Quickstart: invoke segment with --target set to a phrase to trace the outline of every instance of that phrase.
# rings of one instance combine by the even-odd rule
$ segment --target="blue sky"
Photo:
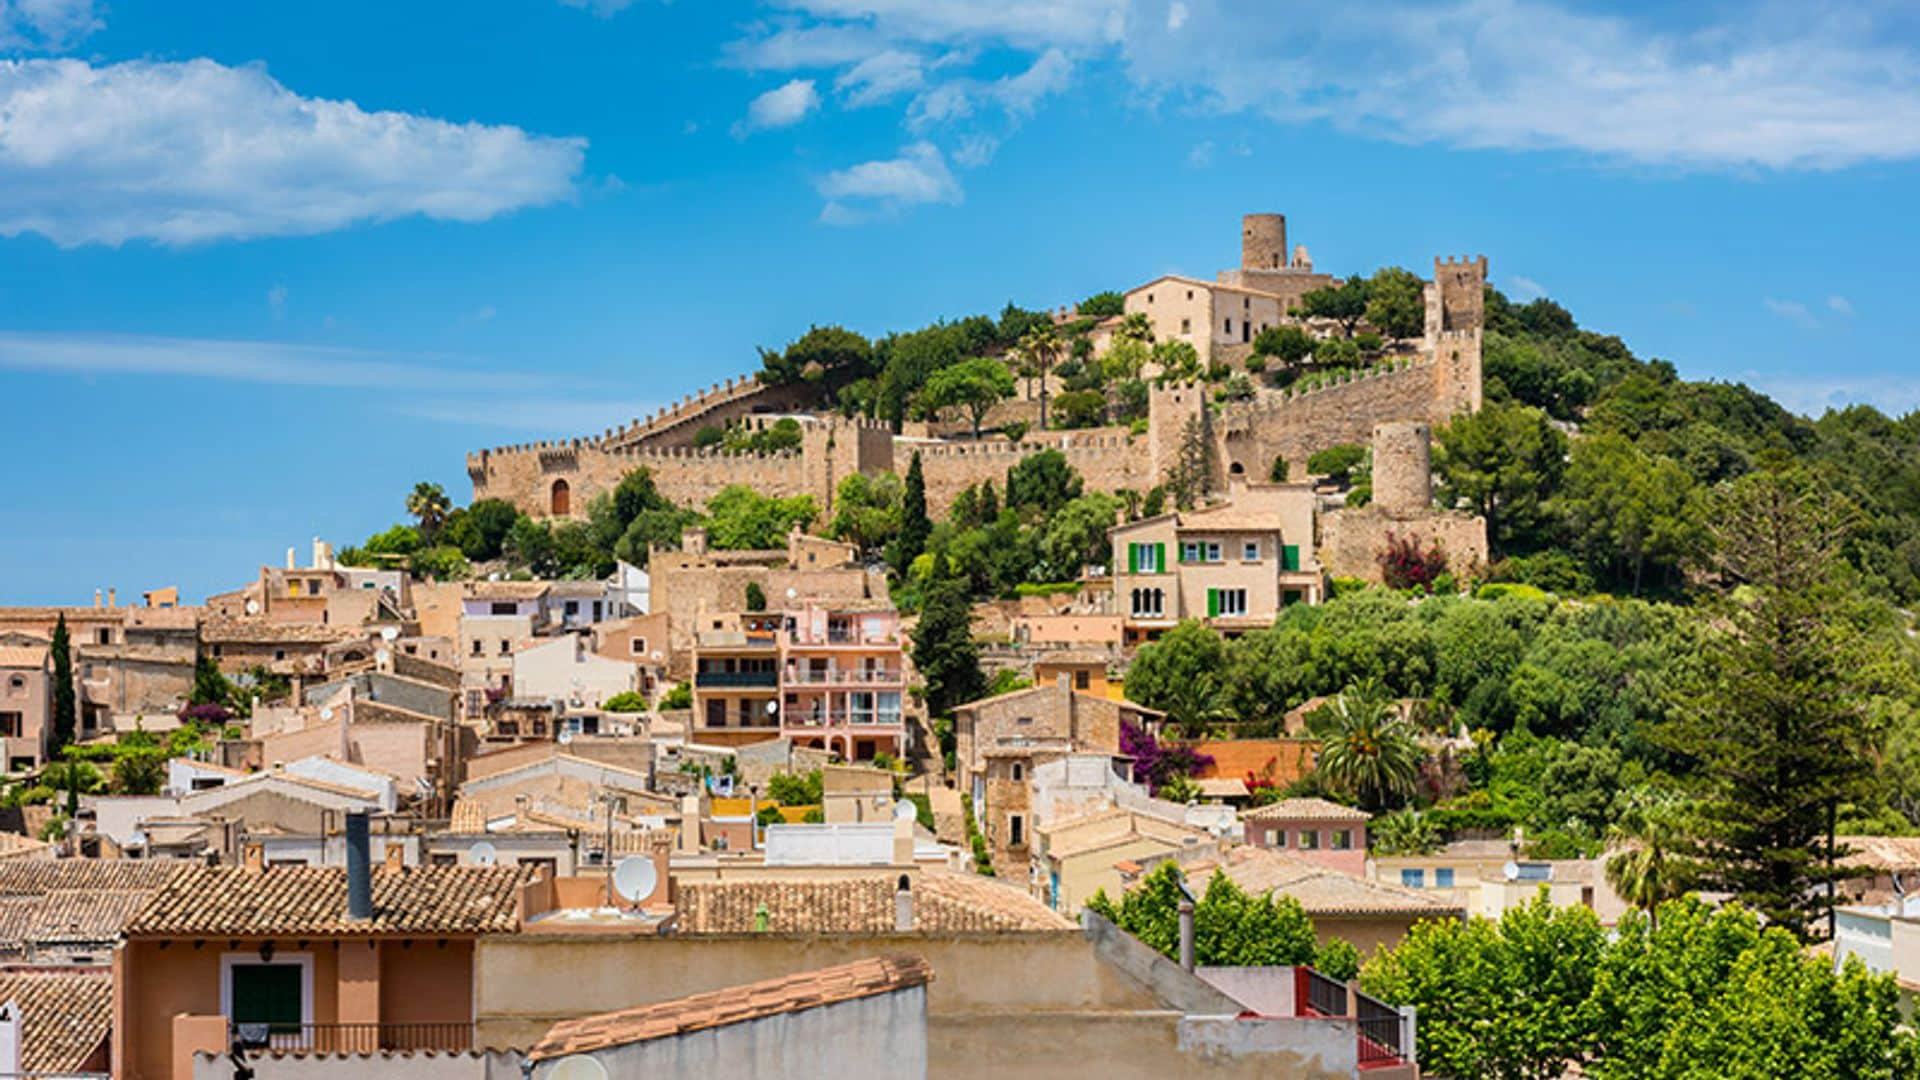
[[[1280,210],[1321,267],[1342,274],[1394,263],[1424,271],[1435,254],[1487,253],[1496,283],[1521,299],[1544,293],[1690,377],[1748,380],[1803,412],[1858,399],[1901,413],[1920,406],[1920,377],[1903,323],[1920,237],[1920,20],[1903,4],[1606,5],[1559,0],[1284,5],[1270,0],[497,0],[480,3],[191,4],[185,0],[0,0],[0,460],[0,603],[71,602],[176,583],[197,600],[321,534],[343,545],[399,518],[405,489],[430,477],[464,500],[466,449],[599,430],[756,363],[754,350],[829,321],[876,333],[1004,305],[1053,306],[1173,270],[1205,275],[1236,260],[1239,213]]]

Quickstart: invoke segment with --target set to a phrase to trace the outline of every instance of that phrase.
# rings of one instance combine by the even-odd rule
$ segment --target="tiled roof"
[[[744,933],[753,931],[757,907],[767,906],[769,932],[860,933],[892,933],[895,926],[895,876],[832,880],[773,880],[682,883],[675,889],[679,931],[690,934]],[[1074,924],[1034,898],[1010,886],[972,875],[927,871],[913,885],[915,931],[932,933],[1074,929]]]
[[[1218,868],[1245,891],[1255,895],[1275,894],[1294,897],[1310,916],[1361,915],[1431,915],[1437,917],[1459,913],[1459,907],[1423,893],[1351,875],[1276,851],[1243,845],[1228,852],[1224,860],[1198,860],[1184,864],[1189,878],[1197,890]]]
[[[278,867],[260,871],[237,867],[194,867],[180,868],[128,924],[128,935],[171,936],[203,934],[264,935],[478,934],[515,932],[518,926],[518,895],[532,869],[519,867],[436,866],[395,868],[377,867],[372,872],[372,918],[361,922],[348,918],[346,871],[336,867]]]
[[[42,668],[46,665],[49,649],[45,645],[0,645],[0,667],[13,668]]]
[[[27,859],[23,860],[0,860],[0,895],[43,894],[58,889],[93,890],[155,890],[165,883],[178,868],[174,863],[141,860],[51,859]]]
[[[556,1023],[527,1056],[537,1061],[662,1038],[924,986],[934,978],[930,965],[918,957],[897,955],[870,959],[634,1008]]]
[[[547,595],[551,587],[550,583],[542,581],[477,581],[469,584],[467,594],[470,598],[502,601],[537,600]]]
[[[146,890],[109,890],[55,889],[44,893],[0,895],[0,948],[19,950],[33,944],[108,942],[117,939],[128,919],[146,903],[153,893]]]
[[[1842,860],[1843,865],[1850,867],[1868,867],[1889,871],[1908,871],[1920,866],[1920,837],[1841,836],[1836,838],[1839,846],[1852,849],[1852,853]]]
[[[1318,798],[1288,798],[1243,812],[1241,816],[1243,820],[1269,821],[1278,820],[1301,820],[1347,822],[1366,822],[1371,817],[1363,811]]]
[[[71,1073],[80,1070],[109,1037],[112,1014],[112,984],[109,972],[104,968],[96,972],[0,972],[0,1002],[11,1001],[19,1005],[22,1024],[19,1068],[27,1074]]]
[[[364,632],[348,627],[310,623],[277,623],[255,618],[237,618],[214,615],[202,621],[200,636],[204,642],[271,643],[332,643],[359,636]]]

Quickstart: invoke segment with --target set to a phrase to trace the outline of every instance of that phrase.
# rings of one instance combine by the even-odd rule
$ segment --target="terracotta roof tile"
[[[22,860],[0,860],[0,895],[42,894],[59,889],[94,890],[141,890],[150,892],[162,886],[178,868],[174,863],[139,860],[51,859],[26,859]]]
[[[1241,816],[1243,820],[1301,820],[1366,822],[1371,816],[1360,810],[1317,798],[1291,798],[1281,800],[1243,812]]]
[[[895,954],[654,1004],[557,1023],[527,1056],[536,1061],[662,1038],[924,986],[934,978],[929,964],[917,957]]]
[[[333,643],[364,635],[364,629],[313,623],[278,623],[256,618],[236,618],[216,615],[208,617],[201,625],[200,635],[203,642],[268,643]]]
[[[47,664],[49,649],[45,645],[0,645],[0,667],[13,668],[42,668]]]
[[[1410,914],[1440,916],[1459,914],[1459,908],[1433,896],[1336,871],[1283,853],[1250,846],[1232,848],[1222,860],[1198,860],[1186,863],[1184,868],[1197,889],[1219,869],[1246,892],[1256,895],[1274,894],[1294,897],[1309,916]]]
[[[129,918],[151,898],[151,890],[118,890],[54,889],[44,893],[0,895],[0,949],[21,949],[34,944],[69,944],[116,941]]]
[[[109,1037],[112,1014],[112,985],[109,971],[101,969],[97,972],[0,972],[0,1002],[12,1001],[19,1006],[22,1024],[19,1067],[26,1073],[70,1073],[81,1069]]]
[[[765,903],[770,932],[855,933],[892,933],[895,925],[895,876],[834,880],[776,880],[681,883],[675,891],[679,931],[691,935],[753,932],[756,910]],[[1019,889],[977,876],[928,870],[913,885],[916,931],[933,933],[994,931],[1071,930],[1076,925]]]
[[[346,910],[346,871],[337,867],[277,867],[258,872],[241,867],[197,867],[179,869],[126,926],[129,936],[248,935],[486,934],[515,932],[518,927],[518,899],[521,886],[531,878],[532,868],[463,866],[377,867],[372,871],[372,919],[350,920]]]

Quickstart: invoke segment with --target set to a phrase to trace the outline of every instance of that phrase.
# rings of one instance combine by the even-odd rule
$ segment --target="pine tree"
[[[57,619],[50,647],[53,654],[54,676],[54,688],[49,753],[49,758],[57,757],[63,749],[74,741],[76,729],[76,694],[69,632],[63,613]]]
[[[971,613],[965,580],[952,574],[943,549],[936,552],[931,573],[926,584],[920,620],[913,634],[913,660],[924,680],[929,711],[936,716],[950,712],[954,706],[983,697],[987,683],[980,667],[978,648],[971,635]]]
[[[979,494],[979,514],[982,524],[990,525],[999,518],[1000,510],[999,500],[992,482],[989,480],[982,483]]]
[[[1843,586],[1841,552],[1848,531],[1846,510],[1836,497],[1796,477],[1754,473],[1723,493],[1714,511],[1715,570],[1726,591],[1716,604],[1720,631],[1709,641],[1699,683],[1684,715],[1664,731],[1665,742],[1698,762],[1700,844],[1707,887],[1727,892],[1804,940],[1825,936],[1833,883],[1855,873],[1836,864],[1850,852],[1832,847],[1831,828],[1838,805],[1869,801],[1880,747],[1872,713],[1877,673],[1889,670],[1859,599]]]
[[[900,528],[895,543],[894,568],[903,575],[917,557],[923,553],[928,538],[932,531],[932,523],[928,515],[925,482],[920,454],[916,452],[912,457],[905,480],[901,508]]]

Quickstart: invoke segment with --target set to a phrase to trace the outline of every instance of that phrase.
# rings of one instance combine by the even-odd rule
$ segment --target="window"
[[[223,646],[216,642],[212,647],[212,655],[217,658],[223,656]]]
[[[1152,293],[1148,293],[1146,296],[1147,303],[1151,304],[1154,298]]]
[[[1403,887],[1414,888],[1424,888],[1424,869],[1404,868],[1401,871],[1401,883]]]
[[[1232,331],[1233,320],[1229,317],[1224,320],[1224,332],[1230,336]]]
[[[1181,542],[1181,562],[1188,563],[1219,562],[1221,557],[1220,544],[1216,541],[1190,540]]]
[[[511,654],[511,641],[508,639],[500,639],[499,644],[499,654],[503,656]]]
[[[23,736],[23,726],[24,718],[23,713],[16,711],[0,712],[0,736],[11,738],[17,738]]]
[[[1191,318],[1181,318],[1180,333],[1187,334],[1191,333]]]
[[[1450,868],[1436,868],[1435,873],[1435,886],[1441,888],[1451,888],[1454,883],[1454,870]]]
[[[1025,841],[1024,832],[1024,820],[1023,815],[1015,814],[1009,816],[1009,847],[1016,847],[1024,846]]]
[[[274,657],[275,661],[284,661],[286,658],[286,650],[282,649],[276,649],[274,652]]]
[[[1129,543],[1128,548],[1129,573],[1164,573],[1165,566],[1164,551],[1165,545],[1161,543]]]
[[[1333,830],[1331,841],[1331,850],[1344,851],[1352,849],[1352,834],[1350,830],[1345,829]]]
[[[1229,617],[1246,616],[1248,608],[1246,589],[1209,589],[1207,593],[1207,617]]]
[[[1163,616],[1163,591],[1159,589],[1134,589],[1130,594],[1132,615],[1137,618],[1158,618]]]
[[[1010,767],[1011,771],[1011,779],[1016,782],[1020,782],[1024,780],[1024,764],[1016,761],[1011,763]]]
[[[576,616],[579,612],[579,605],[578,601],[572,600],[565,601],[564,609],[567,616]]]
[[[454,866],[458,864],[458,858],[456,853],[446,852],[435,852],[430,855],[430,864],[434,866]]]
[[[483,651],[482,643],[480,639],[476,638],[471,641],[471,655],[477,657],[482,655]]]
[[[506,615],[510,616],[517,613],[517,609],[515,604],[511,602],[496,602],[490,603],[490,613],[497,616]]]
[[[107,645],[112,643],[111,628],[99,628],[96,632],[96,644]]]
[[[221,958],[222,1011],[234,1024],[265,1024],[269,1032],[301,1035],[301,1025],[312,1023],[312,958],[310,954],[280,955],[270,962],[262,961],[258,953],[225,953]]]
[[[1090,672],[1084,670],[1076,671],[1074,678],[1075,688],[1079,690],[1086,690],[1090,689]]]
[[[645,638],[630,638],[630,649],[632,655],[644,655],[647,651]]]
[[[1243,545],[1243,552],[1242,557],[1244,561],[1257,561],[1260,557],[1260,547],[1258,541],[1246,541]]]
[[[1551,865],[1547,863],[1519,863],[1516,880],[1532,882],[1543,882],[1551,880]]]
[[[1281,550],[1283,571],[1297,571],[1301,568],[1300,561],[1300,545],[1283,545]]]
[[[1194,291],[1190,289],[1186,290],[1186,299],[1190,301],[1194,299]]]
[[[1250,296],[1243,296],[1243,310],[1250,310]]]
[[[1300,830],[1297,834],[1297,849],[1310,851],[1318,850],[1320,846],[1320,835],[1318,830]]]

